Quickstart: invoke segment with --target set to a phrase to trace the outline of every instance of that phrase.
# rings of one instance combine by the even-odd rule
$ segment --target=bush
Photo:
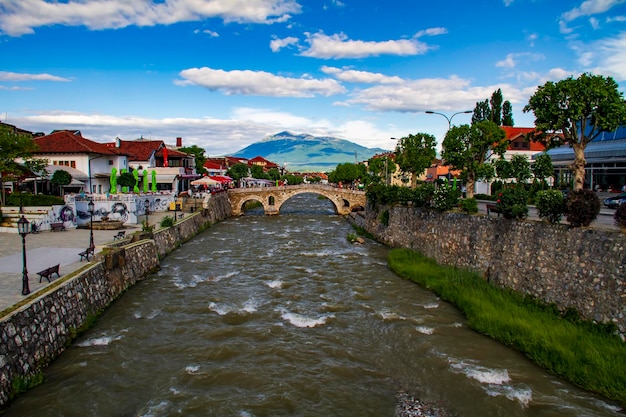
[[[447,184],[441,184],[434,194],[434,197],[432,201],[432,207],[441,212],[453,209],[458,206],[458,201],[461,195],[461,191],[458,189],[453,189],[453,187]]]
[[[479,192],[478,194],[474,194],[474,199],[475,197],[478,201],[479,200],[496,201],[496,195],[480,194]]]
[[[565,209],[567,221],[574,227],[589,226],[597,217],[600,211],[601,205],[600,201],[595,192],[587,189],[586,189],[569,192],[565,201]]]
[[[506,188],[501,191],[498,195],[498,199],[496,201],[496,207],[503,216],[508,219],[522,219],[526,218],[528,214],[527,199],[527,194],[523,186],[519,185],[515,185],[514,187]]]
[[[478,212],[478,206],[476,198],[471,198],[467,199],[464,199],[460,200],[460,206],[462,211],[469,214],[474,214]]]
[[[615,224],[620,227],[622,228],[626,228],[626,203],[622,203],[617,209],[614,215]]]
[[[560,191],[556,190],[537,191],[536,200],[536,205],[538,214],[540,218],[544,219],[553,224],[556,224],[560,222],[565,210],[563,195]]]
[[[65,204],[63,198],[57,196],[47,195],[41,194],[35,195],[28,193],[22,193],[16,192],[7,196],[6,201],[6,206],[20,206],[20,198],[23,206],[42,206],[61,205]]]
[[[435,194],[435,188],[434,184],[430,183],[425,183],[418,186],[413,192],[413,202],[416,207],[429,207],[433,198]]]
[[[174,225],[175,221],[175,220],[173,217],[169,216],[164,216],[160,222],[160,226],[163,228],[171,227]]]

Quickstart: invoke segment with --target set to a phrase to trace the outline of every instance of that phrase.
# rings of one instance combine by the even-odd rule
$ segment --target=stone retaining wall
[[[213,223],[227,218],[230,214],[230,204],[226,193],[212,200],[207,209],[179,222],[173,227],[155,232],[152,239],[144,239],[124,246],[113,245],[106,251],[98,254],[88,267],[66,277],[60,277],[58,284],[52,283],[43,294],[0,320],[0,409],[6,406],[14,392],[13,383],[33,377],[43,371],[54,359],[62,353],[81,327],[91,318],[97,315],[125,291],[160,266],[159,259]]]
[[[434,211],[402,206],[384,207],[373,209],[369,205],[365,212],[350,214],[350,221],[365,229],[381,241],[393,247],[403,247],[417,250],[441,264],[454,266],[478,272],[495,285],[531,295],[547,303],[554,303],[561,309],[574,308],[586,319],[604,323],[611,322],[616,324],[623,337],[626,333],[626,235],[617,231],[582,228],[571,228],[565,225],[553,225],[532,221],[513,221],[502,218],[458,213],[439,213]],[[389,210],[388,227],[380,223],[379,215],[385,210]]]

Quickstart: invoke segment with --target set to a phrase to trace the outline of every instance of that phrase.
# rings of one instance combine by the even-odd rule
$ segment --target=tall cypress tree
[[[498,126],[502,126],[502,109],[503,97],[501,89],[497,89],[492,95],[490,101],[491,109],[490,116],[491,116],[490,120]]]

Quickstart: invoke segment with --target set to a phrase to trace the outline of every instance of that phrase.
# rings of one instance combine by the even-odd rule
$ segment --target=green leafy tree
[[[276,181],[280,179],[281,177],[280,171],[276,168],[270,168],[272,169],[268,170],[267,174],[270,180]]]
[[[252,178],[261,179],[265,179],[270,180],[269,175],[267,175],[264,171],[262,166],[258,165],[253,165],[250,167],[250,171]]]
[[[490,100],[485,100],[481,102],[477,102],[473,112],[472,121],[472,125],[480,121],[491,121],[500,126],[513,126],[514,124],[512,113],[512,106],[509,100],[504,101],[501,89],[499,89],[493,92]]]
[[[348,184],[360,179],[365,172],[365,168],[362,164],[360,167],[353,163],[340,163],[329,175],[329,181],[333,183],[339,183]]]
[[[552,161],[550,155],[544,152],[536,157],[535,162],[532,167],[533,176],[542,183],[542,189],[546,178],[553,176],[554,172]]]
[[[533,111],[535,117],[536,134],[533,139],[545,144],[549,148],[558,145],[559,141],[552,140],[554,134],[562,135],[564,141],[572,147],[575,155],[575,161],[570,167],[574,175],[574,190],[582,190],[584,186],[586,160],[584,155],[587,145],[601,133],[607,131],[612,131],[622,124],[626,123],[626,103],[613,78],[585,73],[575,79],[571,77],[554,83],[550,81],[539,87],[522,111],[527,112]]]
[[[496,125],[501,126],[502,124],[502,113],[503,97],[501,89],[497,89],[492,95],[490,101],[491,109],[490,116],[490,120],[496,124]]]
[[[127,187],[132,187],[136,184],[136,180],[131,172],[123,171],[125,172],[121,172],[120,176],[118,178],[117,183],[121,186],[126,188]]]
[[[300,176],[298,176],[291,174],[287,174],[282,177],[283,180],[286,180],[288,185],[296,185],[304,183],[304,178]]]
[[[512,107],[511,103],[508,100],[503,103],[502,110],[502,126],[514,126],[514,123]]]
[[[247,165],[242,163],[238,163],[230,167],[227,171],[227,175],[237,181],[248,176],[249,170],[249,169]]]
[[[206,161],[205,150],[201,148],[196,145],[191,145],[193,146],[182,147],[178,149],[181,152],[194,155],[195,161],[195,168],[197,174],[204,175],[208,171],[203,167]]]
[[[384,156],[373,157],[368,160],[367,169],[370,175],[369,180],[370,183],[383,183],[389,185],[389,180],[396,171],[396,164],[395,162],[388,153]]]
[[[60,195],[63,196],[63,186],[71,184],[72,178],[71,174],[64,170],[58,168],[53,174],[51,178],[51,183],[60,188]]]
[[[442,157],[446,163],[454,169],[461,171],[461,177],[465,181],[467,198],[473,198],[475,182],[482,179],[491,180],[495,174],[493,165],[485,162],[493,154],[502,155],[506,150],[508,143],[503,130],[492,121],[480,121],[470,126],[466,125],[452,127],[447,133],[443,142]]]
[[[530,179],[532,177],[532,173],[529,161],[526,155],[517,154],[512,157],[511,162],[511,169],[512,177],[515,178],[518,184],[523,183]]]
[[[490,120],[491,118],[491,110],[488,99],[483,101],[476,103],[473,113],[471,123],[473,124],[477,123],[481,121]]]
[[[10,125],[0,124],[0,182],[11,181],[18,180],[24,173],[24,168],[15,160],[20,159],[27,161],[32,159],[32,153],[38,148],[29,135],[20,133]],[[5,201],[5,194],[4,187],[2,187],[2,205]]]
[[[398,165],[401,171],[411,175],[411,188],[414,189],[417,185],[417,177],[425,171],[432,163],[436,156],[436,140],[434,136],[426,133],[418,133],[414,135],[411,134],[398,140],[395,153],[396,157],[395,161]]]

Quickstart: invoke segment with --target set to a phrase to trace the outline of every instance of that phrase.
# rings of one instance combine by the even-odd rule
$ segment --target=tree
[[[26,162],[32,158],[32,153],[38,148],[32,140],[30,136],[26,134],[20,133],[12,126],[4,124],[0,124],[0,183],[7,181],[14,181],[20,178],[24,173],[24,167],[15,161],[21,159]],[[4,187],[2,187],[2,205],[5,201],[5,194]]]
[[[196,172],[198,174],[203,175],[207,173],[206,169],[204,167],[205,161],[206,163],[205,150],[195,145],[191,145],[193,146],[182,147],[178,149],[181,152],[194,155]]]
[[[493,154],[501,155],[505,152],[508,145],[504,130],[491,121],[480,121],[470,126],[466,125],[454,126],[449,130],[444,138],[442,156],[446,164],[457,170],[461,171],[461,176],[466,185],[467,198],[473,198],[475,182],[482,179],[490,180],[494,175],[494,166],[485,162]]]
[[[238,163],[230,167],[227,171],[227,175],[237,181],[248,176],[249,170],[249,169],[247,165],[242,163]]]
[[[520,184],[525,182],[532,177],[532,173],[528,159],[526,155],[517,154],[512,157],[511,162],[511,169],[512,177],[516,179],[516,183]]]
[[[411,134],[398,140],[395,152],[396,156],[395,161],[398,165],[401,171],[405,173],[410,173],[411,177],[411,188],[415,189],[417,185],[417,177],[425,171],[433,162],[436,157],[436,140],[434,136],[426,133],[418,133],[414,135]]]
[[[389,178],[395,173],[396,169],[396,165],[395,161],[391,158],[389,154],[385,154],[384,156],[379,156],[373,157],[369,159],[367,165],[367,169],[370,174],[370,182],[375,183],[383,183],[389,186]]]
[[[472,121],[472,125],[480,121],[488,120],[493,122],[499,126],[513,126],[512,106],[509,100],[503,101],[503,95],[501,89],[499,89],[493,92],[490,100],[485,100],[481,102],[477,102],[473,112]]]
[[[351,183],[356,180],[361,178],[365,173],[365,167],[362,165],[358,165],[351,163],[340,163],[329,175],[329,181],[332,183]]]
[[[53,174],[51,178],[51,183],[59,187],[61,191],[60,193],[63,197],[63,186],[71,184],[72,178],[71,174],[64,170],[58,168]]]
[[[250,171],[252,178],[269,180],[270,178],[268,174],[264,172],[263,167],[259,165],[253,165],[250,167]]]
[[[512,106],[511,104],[508,100],[503,103],[502,110],[502,126],[514,126],[514,121],[512,111]]]
[[[532,165],[532,170],[534,177],[542,183],[542,190],[543,188],[543,184],[545,179],[550,177],[554,175],[554,170],[552,162],[550,155],[545,152],[539,155],[538,155],[533,166]]]
[[[496,124],[496,125],[501,126],[502,124],[502,111],[503,97],[501,89],[497,89],[492,95],[490,102],[491,105],[490,120]]]
[[[533,112],[535,116],[535,135],[533,139],[544,144],[549,148],[557,146],[558,142],[553,140],[553,135],[562,135],[564,141],[574,149],[575,160],[570,169],[574,175],[574,190],[581,190],[584,186],[586,160],[584,153],[587,145],[601,133],[614,130],[622,124],[626,123],[626,103],[613,78],[585,73],[576,79],[569,77],[555,83],[550,81],[539,87],[530,99],[528,104],[523,108],[524,112]]]
[[[123,171],[118,178],[117,182],[120,186],[125,187],[134,187],[136,183],[136,180],[132,173],[124,170],[121,171]]]

